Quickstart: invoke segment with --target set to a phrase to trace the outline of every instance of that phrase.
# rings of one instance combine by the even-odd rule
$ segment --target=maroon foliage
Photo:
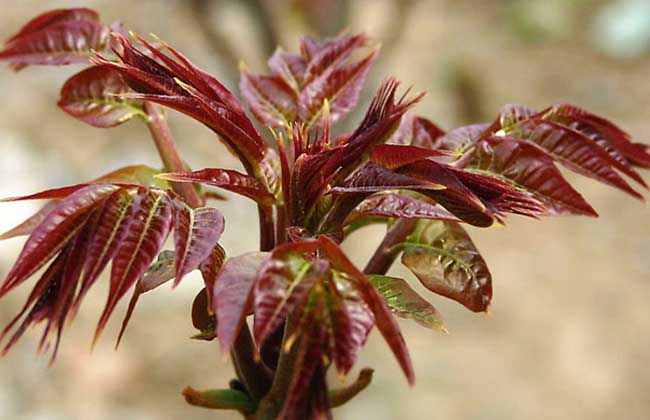
[[[88,9],[59,9],[37,16],[8,41],[0,57],[16,70],[35,63],[57,65],[87,61],[92,50],[98,51],[88,68],[71,77],[62,88],[59,107],[72,116],[96,127],[113,127],[139,115],[147,123],[168,173],[140,165],[123,168],[92,181],[0,201],[50,199],[37,213],[2,235],[0,239],[29,235],[18,258],[0,286],[0,298],[40,273],[21,311],[0,334],[7,352],[30,325],[46,321],[39,350],[45,350],[54,334],[53,358],[57,351],[63,327],[76,314],[84,298],[110,262],[109,294],[95,334],[97,340],[120,300],[133,289],[118,341],[122,336],[141,295],[172,280],[175,287],[189,272],[199,267],[205,284],[192,303],[192,323],[200,332],[194,338],[219,341],[221,351],[232,355],[237,376],[228,390],[198,391],[188,388],[184,394],[190,403],[210,408],[236,409],[249,418],[332,418],[331,408],[360,390],[329,393],[325,374],[331,366],[343,377],[350,372],[372,328],[376,325],[411,385],[416,375],[394,314],[430,329],[446,331],[439,311],[409,284],[417,280],[429,291],[453,300],[475,312],[487,311],[492,299],[492,277],[485,261],[461,223],[484,227],[503,222],[508,213],[532,217],[597,214],[563,176],[556,163],[642,199],[626,178],[647,189],[637,168],[650,168],[650,150],[613,123],[573,105],[557,104],[540,112],[521,105],[505,105],[492,123],[476,124],[445,131],[425,117],[408,115],[424,94],[398,93],[399,82],[390,76],[380,85],[358,126],[349,132],[332,134],[336,124],[354,110],[378,48],[354,55],[369,43],[365,35],[343,35],[324,41],[302,38],[299,55],[277,50],[268,61],[271,75],[256,75],[242,68],[240,89],[251,112],[271,135],[276,145],[267,145],[235,95],[218,80],[161,40],[151,43],[133,34],[130,38],[99,23],[97,13]],[[240,160],[246,173],[220,167],[191,171],[180,156],[157,104],[182,112],[208,126]],[[201,206],[207,197],[223,197],[193,187],[191,183],[207,184],[253,199],[259,208],[260,250],[229,258],[218,243],[226,223],[218,210]],[[371,223],[386,223],[387,233],[363,273],[352,263],[340,246],[353,231]],[[398,258],[416,277],[409,280],[384,275]],[[173,250],[162,250],[173,231]],[[247,324],[252,315],[253,334]]]
[[[4,50],[0,51],[0,60],[9,62],[14,70],[19,70],[29,65],[61,65],[88,62],[91,50],[100,51],[108,47],[110,29],[99,23],[97,13],[89,9],[80,8],[78,9],[57,9],[39,16],[30,21],[16,34],[6,42]]]

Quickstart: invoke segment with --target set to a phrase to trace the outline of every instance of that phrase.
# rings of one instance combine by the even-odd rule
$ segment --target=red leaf
[[[346,376],[352,368],[356,359],[358,351],[362,348],[366,341],[369,333],[374,325],[375,319],[372,311],[361,296],[361,292],[346,286],[344,279],[335,277],[336,285],[331,285],[331,294],[335,297],[327,308],[332,326],[330,339],[333,343],[332,348],[333,358],[339,375]]]
[[[49,213],[42,222],[31,234],[24,246],[19,257],[0,288],[0,298],[26,279],[55,256],[83,226],[81,222],[92,208],[108,195],[118,188],[114,186],[97,184],[85,187],[75,192],[59,202],[56,208]]]
[[[340,176],[346,176],[351,173],[366,156],[370,154],[371,148],[376,145],[386,142],[390,136],[398,126],[403,115],[422,98],[423,94],[418,95],[406,101],[405,95],[396,101],[396,91],[399,84],[395,79],[389,78],[384,82],[377,92],[362,122],[346,142],[345,147],[339,153],[333,163],[343,168]]]
[[[501,129],[506,129],[513,126],[519,122],[523,121],[535,115],[537,111],[522,105],[514,104],[507,104],[501,108],[497,119],[498,127],[493,124],[494,131]]]
[[[146,117],[139,101],[123,98],[119,96],[131,90],[123,80],[119,73],[107,67],[94,66],[84,70],[70,78],[63,86],[58,106],[72,116],[91,125],[98,127],[112,127],[123,123],[136,116]]]
[[[455,152],[459,154],[468,149],[475,144],[490,126],[490,124],[476,124],[457,128],[438,138],[435,142],[435,149]]]
[[[11,197],[0,199],[0,202],[5,202],[24,201],[28,200],[51,199],[61,199],[66,197],[77,191],[86,187],[91,184],[78,184],[71,186],[63,187],[46,190],[36,193],[28,195],[22,196]]]
[[[108,300],[99,321],[95,335],[95,342],[100,335],[117,303],[144,273],[158,254],[169,233],[172,222],[172,213],[170,203],[166,195],[143,190],[136,197],[136,210],[132,217],[138,223],[131,223],[128,231],[123,240],[118,246],[113,259]]]
[[[45,218],[50,212],[58,206],[58,200],[51,200],[36,213],[18,225],[0,235],[0,240],[3,240],[19,236],[30,234]]]
[[[296,307],[306,305],[306,300],[316,283],[320,282],[330,268],[329,263],[324,260],[317,260],[312,263],[303,260],[301,255],[282,255],[285,250],[281,247],[271,253],[271,257],[262,265],[255,287],[254,296],[254,310],[255,314],[254,335],[256,343],[263,344],[266,339]],[[301,265],[297,261],[302,261]]]
[[[374,163],[369,162],[361,168],[345,181],[342,185],[332,188],[331,192],[334,194],[350,194],[382,192],[388,190],[406,189],[417,190],[440,190],[446,188],[442,184],[431,181],[397,173]]]
[[[73,307],[73,312],[77,311],[83,298],[95,282],[107,264],[114,256],[119,245],[127,233],[136,207],[133,203],[133,195],[124,189],[117,189],[105,201],[102,207],[101,212],[95,225],[93,234],[88,246],[88,250],[82,283]]]
[[[208,301],[207,308],[210,313],[213,309],[213,300],[214,284],[226,259],[226,252],[218,243],[213,249],[208,256],[199,266],[200,271],[204,282]]]
[[[116,344],[116,349],[119,345],[139,299],[140,295],[158,287],[170,280],[174,279],[175,275],[175,260],[173,251],[163,251],[158,256],[156,260],[138,280],[135,287],[119,332]]]
[[[18,314],[3,330],[0,334],[0,343],[9,332],[23,316],[27,311],[27,314],[19,327],[15,330],[13,335],[2,351],[2,355],[5,355],[18,340],[32,323],[37,323],[46,318],[51,309],[51,303],[56,292],[57,286],[60,282],[63,273],[62,269],[66,260],[66,254],[60,254],[50,265],[38,281],[36,285],[28,297],[26,302],[21,310]]]
[[[0,51],[0,61],[8,61],[16,71],[28,65],[61,65],[88,62],[91,50],[101,51],[107,48],[109,43],[109,28],[91,20],[61,20],[51,24],[46,27],[34,32],[29,32],[12,39],[6,45],[4,50]]]
[[[244,112],[243,108],[235,96],[213,77],[193,64],[173,48],[163,44],[174,56],[175,60],[163,53],[140,38],[137,39],[156,58],[150,58],[136,48],[134,44],[121,35],[113,34],[122,47],[122,51],[119,55],[122,62],[116,63],[101,57],[94,57],[93,62],[99,65],[112,68],[124,76],[129,85],[140,95],[129,95],[130,98],[153,101],[180,111],[202,122],[215,131],[229,148],[241,159],[249,172],[259,172],[259,162],[263,159],[267,148],[262,138]]]
[[[435,149],[436,140],[445,135],[444,130],[440,129],[435,123],[424,117],[417,116],[413,118],[412,135],[412,139],[409,144],[413,146],[422,148]]]
[[[351,36],[345,35],[322,42],[316,42],[305,37],[301,41],[301,52],[308,62],[304,78],[304,84],[306,85],[318,77],[331,72],[341,63],[347,59],[355,50],[365,45],[367,38],[362,34]]]
[[[21,30],[10,38],[7,42],[10,42],[27,34],[39,31],[58,22],[76,20],[99,22],[99,16],[97,12],[88,8],[71,8],[69,9],[54,9],[39,15],[31,20],[21,28]]]
[[[402,263],[414,273],[425,287],[433,292],[457,301],[473,311],[477,312],[486,310],[490,302],[492,295],[491,276],[484,260],[466,232],[459,224],[435,221],[421,221],[403,245],[405,251],[402,257]]]
[[[231,348],[245,320],[246,315],[250,312],[253,298],[252,293],[261,265],[268,257],[269,253],[257,252],[250,252],[226,261],[214,285],[213,302],[213,310],[217,317],[217,332],[222,352],[227,353]]]
[[[310,319],[304,322],[308,325],[298,339],[294,369],[282,409],[277,418],[289,420],[298,420],[304,418],[315,418],[309,414],[304,417],[299,414],[312,409],[304,405],[313,403],[308,396],[314,391],[314,385],[324,386],[324,379],[323,356],[325,352],[324,344],[327,339],[327,332],[325,326],[316,319]],[[319,299],[312,314],[318,314],[324,305],[323,299]]]
[[[332,124],[341,120],[356,106],[370,67],[376,58],[379,50],[375,49],[364,59],[344,67],[337,68],[320,76],[307,85],[300,93],[297,104],[300,120],[306,123],[308,127],[313,125],[320,117],[325,100],[329,102],[330,118]]]
[[[489,173],[493,173],[513,183],[517,186],[533,193],[548,209],[547,214],[553,216],[578,214],[580,215],[597,216],[597,214],[578,192],[574,190],[554,164],[554,160],[542,149],[533,144],[526,141],[500,137],[488,137],[477,144],[473,154],[473,159],[468,166]]]
[[[426,149],[440,151],[436,145],[436,140],[445,135],[445,132],[429,119],[419,116],[406,115],[402,120],[402,122],[388,142],[389,144],[409,146],[413,146]]]
[[[625,168],[623,172],[645,186],[644,182],[631,167],[632,164],[650,169],[650,155],[644,145],[636,144],[631,141],[631,136],[619,127],[606,119],[590,113],[583,109],[569,104],[557,104],[542,111],[537,115],[541,118],[548,119],[566,125],[590,138],[603,148]]]
[[[288,127],[296,118],[296,97],[295,93],[286,83],[283,79],[278,76],[266,76],[254,75],[243,69],[241,72],[240,90],[244,99],[257,119],[263,124],[270,127]]]
[[[391,193],[373,195],[365,200],[355,208],[354,212],[346,219],[346,224],[352,223],[364,217],[384,217],[388,218],[425,219],[443,220],[454,222],[461,222],[458,218],[440,206],[423,201],[403,194]]]
[[[642,200],[642,196],[633,189],[629,185],[613,168],[621,169],[621,164],[604,149],[581,133],[556,123],[535,118],[531,118],[517,124],[508,134],[513,137],[527,139],[539,145],[571,170],[617,188],[633,196]]]
[[[336,243],[323,234],[319,239],[320,247],[333,267],[345,273],[353,279],[356,283],[356,287],[362,294],[364,300],[371,310],[375,318],[376,325],[397,359],[410,384],[414,383],[415,377],[409,354],[402,336],[398,325],[382,297],[378,295],[375,289],[363,273],[358,270]]]
[[[432,198],[446,209],[465,222],[482,227],[490,226],[493,222],[493,215],[480,198],[457,177],[458,173],[451,167],[429,160],[425,160],[406,165],[398,169],[398,173],[417,179],[426,181],[446,187],[437,191],[419,190],[418,191]]]
[[[298,92],[302,88],[304,73],[307,65],[305,59],[299,55],[287,53],[278,48],[268,61],[268,65],[274,75],[281,77],[294,91]]]
[[[188,173],[170,173],[159,175],[160,178],[176,182],[190,182],[201,183],[225,189],[242,195],[258,202],[265,203],[270,203],[274,200],[273,196],[260,181],[252,177],[233,170],[213,168],[209,168]]]
[[[205,208],[193,209],[178,200],[174,200],[174,236],[176,255],[176,279],[174,283],[174,287],[178,284],[184,275],[195,268],[207,258],[216,245],[224,229],[224,218],[218,210],[211,208]]]
[[[536,218],[547,213],[547,209],[533,195],[528,192],[522,191],[508,183],[491,176],[487,176],[463,170],[452,168],[453,171],[458,178],[464,184],[484,203],[490,212],[497,216],[503,213],[513,213]]]
[[[387,144],[383,145],[375,146],[372,150],[370,158],[371,161],[389,169],[395,169],[405,165],[432,157],[442,156],[446,156],[447,154],[439,151],[420,147],[405,145],[398,145]]]

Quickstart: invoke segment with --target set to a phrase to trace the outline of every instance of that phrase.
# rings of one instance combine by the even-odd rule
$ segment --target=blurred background
[[[513,217],[506,228],[472,229],[473,238],[490,265],[496,291],[489,315],[478,315],[442,298],[430,297],[444,314],[451,335],[433,333],[411,322],[400,321],[418,375],[416,387],[410,389],[381,337],[374,331],[357,364],[377,369],[371,387],[345,407],[334,411],[337,419],[477,420],[650,418],[650,212],[648,206],[590,181],[567,174],[600,214],[600,219],[551,219],[541,222]],[[357,0],[231,0],[100,0],[72,1],[1,0],[0,39],[6,39],[31,17],[50,8],[84,5],[98,10],[106,23],[119,20],[140,34],[156,33],[235,89],[239,60],[257,72],[265,72],[265,60],[277,44],[295,51],[299,34],[332,35],[343,29],[365,32],[383,46],[382,57],[371,72],[361,110],[383,76],[390,74],[429,94],[416,110],[446,128],[493,119],[502,103],[522,103],[539,109],[556,102],[570,102],[614,120],[640,141],[650,142],[650,2],[646,0]],[[91,355],[89,344],[107,292],[98,286],[64,336],[56,365],[48,368],[48,358],[34,354],[41,331],[32,329],[0,363],[0,419],[25,420],[191,419],[239,418],[235,415],[187,407],[179,394],[187,384],[199,389],[224,387],[234,372],[214,343],[187,340],[194,333],[189,318],[190,303],[202,284],[198,276],[189,277],[172,293],[167,286],[143,296],[118,352],[113,349],[119,321],[119,311]],[[159,166],[145,127],[136,120],[112,130],[98,130],[68,117],[54,106],[63,80],[80,68],[32,68],[13,75],[7,68],[0,71],[0,196],[4,197],[88,180],[121,166],[139,163]],[[179,114],[170,115],[171,126],[186,160],[195,168],[238,165],[209,130]],[[218,204],[228,219],[223,244],[232,256],[257,247],[255,206],[235,198]],[[380,227],[358,233],[346,246],[359,264],[370,254],[383,233]],[[1,204],[0,231],[8,230],[38,208],[39,203]],[[19,310],[31,286],[26,285],[0,302],[0,324],[5,325]],[[0,277],[4,276],[19,252],[23,239],[0,242]],[[360,119],[357,113],[342,123],[351,126]]]

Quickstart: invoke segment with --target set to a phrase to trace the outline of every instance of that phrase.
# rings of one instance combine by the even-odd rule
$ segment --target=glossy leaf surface
[[[21,326],[15,331],[7,349],[20,337],[26,327],[43,319],[48,320],[41,342],[42,348],[52,330],[56,332],[55,355],[63,325],[76,314],[82,300],[109,262],[112,266],[108,299],[96,331],[96,339],[103,329],[117,303],[135,283],[139,282],[123,326],[122,333],[139,295],[167,281],[165,268],[154,267],[145,275],[170,232],[175,220],[179,223],[185,241],[179,241],[179,255],[183,256],[183,272],[200,265],[203,254],[207,258],[223,228],[221,215],[215,209],[198,209],[197,223],[185,231],[184,213],[172,216],[183,208],[175,194],[169,191],[130,184],[91,183],[45,191],[26,198],[56,198],[48,205],[53,207],[32,231],[17,261],[0,288],[3,295],[12,290],[29,277],[39,268],[49,263],[49,267],[36,285],[21,312],[5,330],[4,335],[24,316]],[[132,175],[140,171],[126,171]],[[158,262],[166,266],[167,260]],[[204,250],[207,237],[208,249]],[[210,219],[206,227],[205,219]]]
[[[436,221],[420,221],[414,231],[400,247],[405,250],[402,256],[402,263],[414,273],[425,287],[433,292],[457,301],[473,311],[477,312],[486,310],[492,297],[492,280],[491,275],[484,260],[464,229],[458,224]]]
[[[553,122],[532,118],[516,124],[508,134],[516,138],[524,138],[537,144],[557,159],[569,169],[581,174],[617,188],[637,198],[643,197],[637,192],[615,171],[615,167],[622,168],[621,164],[604,149],[581,133]]]
[[[160,175],[159,178],[177,182],[189,182],[200,183],[217,187],[240,194],[259,202],[268,203],[273,201],[273,196],[260,181],[255,178],[233,170],[214,168],[209,168],[188,173],[169,173]]]
[[[556,167],[553,159],[542,149],[526,141],[499,137],[488,137],[477,144],[473,155],[473,159],[466,167],[478,170],[482,173],[493,174],[512,183],[518,187],[531,192],[546,206],[548,215],[579,215],[598,216],[593,209],[578,192],[573,189]]]
[[[95,13],[86,9],[70,9],[49,12],[34,19],[8,40],[0,54],[0,60],[9,62],[15,70],[19,70],[29,65],[61,65],[88,62],[92,50],[101,51],[107,48],[109,43],[109,28],[99,23]]]
[[[425,327],[446,332],[446,329],[440,313],[433,305],[414,291],[404,279],[380,275],[368,275],[370,281],[384,299],[393,312],[398,316],[414,320]]]
[[[261,266],[269,254],[261,252],[252,252],[228,259],[220,272],[214,285],[213,298],[213,310],[217,317],[218,326],[217,333],[222,352],[226,352],[230,350],[248,313],[251,311],[253,300],[252,292]]]
[[[174,232],[176,271],[176,279],[173,286],[178,285],[185,274],[199,266],[199,264],[206,260],[217,244],[224,229],[224,218],[218,210],[211,208],[204,208],[194,209],[181,202],[176,202],[174,216]]]
[[[136,116],[146,118],[140,101],[128,99],[119,96],[131,91],[117,71],[104,67],[91,67],[71,77],[62,88],[58,106],[70,115],[93,126],[100,127],[112,127],[123,123]]]

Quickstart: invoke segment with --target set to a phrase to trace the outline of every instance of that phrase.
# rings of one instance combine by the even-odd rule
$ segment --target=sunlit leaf
[[[573,189],[556,167],[553,159],[542,149],[531,143],[525,141],[501,137],[488,137],[477,144],[473,154],[473,159],[466,167],[498,176],[525,190],[532,192],[547,208],[547,215],[566,215],[577,214],[593,216],[597,215],[593,209],[578,192]]]
[[[13,228],[5,232],[0,235],[0,240],[3,240],[11,238],[30,234],[45,218],[50,212],[58,206],[57,200],[52,200],[42,207],[38,212],[31,216],[21,223]]]
[[[252,177],[233,170],[214,168],[209,168],[188,173],[172,173],[162,174],[158,177],[160,178],[176,182],[189,182],[200,183],[217,187],[237,193],[262,203],[269,203],[273,201],[274,197],[258,179]]]
[[[166,195],[158,194],[146,190],[141,192],[136,196],[137,208],[132,218],[138,222],[131,224],[123,240],[116,249],[112,265],[108,300],[99,321],[95,335],[95,341],[99,337],[118,302],[145,272],[157,255],[164,242],[169,234],[172,224],[172,213],[171,204]]]
[[[361,61],[346,66],[337,68],[320,76],[307,85],[300,93],[297,104],[299,118],[310,127],[320,116],[323,105],[326,99],[329,105],[329,114],[331,123],[336,123],[345,117],[357,104],[364,83],[371,65],[379,53],[376,49]]]
[[[139,185],[147,187],[152,187],[162,189],[171,189],[170,185],[167,181],[162,179],[158,176],[161,172],[160,170],[144,165],[133,165],[118,169],[100,177],[90,182],[93,183],[105,183],[124,184]]]
[[[617,188],[637,198],[642,199],[641,195],[637,192],[614,170],[615,166],[620,169],[620,163],[603,148],[581,133],[556,123],[535,118],[531,118],[515,125],[507,134],[512,137],[526,139],[537,144],[568,168],[576,172]]]
[[[288,127],[291,122],[295,121],[297,113],[296,104],[296,94],[286,83],[283,79],[278,76],[270,76],[254,75],[243,69],[241,73],[240,88],[243,97],[257,119],[263,124],[270,127]]]
[[[78,15],[76,19],[54,19],[49,22],[44,21],[40,23],[36,22],[31,29],[27,27],[25,32],[18,34],[7,42],[4,49],[0,53],[0,61],[8,61],[16,71],[28,65],[61,65],[88,62],[92,50],[101,51],[108,47],[110,29],[94,20],[78,19],[86,16]]]
[[[491,276],[484,260],[466,232],[459,224],[437,221],[420,221],[414,231],[399,248],[404,250],[402,257],[402,263],[414,273],[425,287],[433,292],[457,301],[473,311],[486,311],[492,296]]]
[[[83,226],[83,220],[88,216],[88,212],[105,197],[118,188],[110,185],[97,184],[85,187],[73,193],[58,203],[57,207],[50,212],[39,226],[33,230],[16,262],[6,277],[0,289],[0,297],[21,283],[41,267],[53,258]]]
[[[222,214],[214,208],[205,208],[193,209],[179,200],[174,201],[174,236],[176,255],[176,278],[174,286],[178,284],[184,275],[194,269],[208,257],[216,245],[224,229],[224,219]]]
[[[404,279],[380,275],[368,275],[370,281],[387,303],[393,312],[400,317],[412,319],[427,328],[444,331],[446,331],[442,317],[438,310],[429,302],[414,291]]]
[[[121,97],[120,95],[130,91],[128,86],[117,72],[109,68],[95,66],[82,71],[71,77],[63,86],[58,104],[59,107],[72,116],[91,125],[98,127],[112,127],[123,123],[136,116],[147,118],[143,111],[141,102]]]

